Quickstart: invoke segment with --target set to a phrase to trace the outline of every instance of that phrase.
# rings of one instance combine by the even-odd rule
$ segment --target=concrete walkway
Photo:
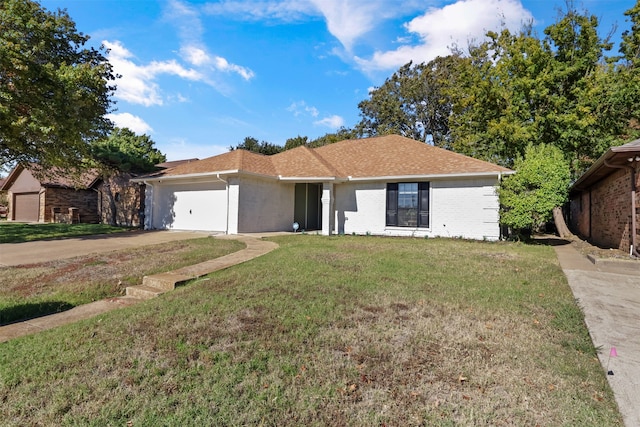
[[[90,318],[103,313],[138,303],[145,300],[129,296],[124,296],[98,301],[84,305],[62,312],[0,327],[0,343],[15,338],[35,333],[71,323]],[[235,239],[246,243],[246,248],[236,252],[175,271],[182,275],[188,274],[195,278],[256,258],[269,252],[278,247],[276,243],[259,239],[260,236],[238,235],[229,236],[221,235],[216,238]]]
[[[623,261],[591,262],[568,243],[554,246],[560,263],[573,293],[584,313],[586,323],[595,347],[600,350],[598,356],[605,371],[611,371],[614,375],[606,375],[625,423],[629,427],[640,427],[640,261]],[[613,347],[618,356],[611,357]]]

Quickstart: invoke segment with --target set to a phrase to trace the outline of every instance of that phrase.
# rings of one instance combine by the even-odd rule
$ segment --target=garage
[[[226,185],[218,181],[187,184],[159,185],[154,186],[156,204],[153,209],[153,228],[162,229],[210,231],[226,232],[227,227],[227,198]]]
[[[13,208],[13,220],[23,222],[37,222],[39,219],[39,193],[19,193],[14,195]]]

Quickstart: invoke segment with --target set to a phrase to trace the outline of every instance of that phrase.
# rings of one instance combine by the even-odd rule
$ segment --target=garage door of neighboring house
[[[14,195],[14,211],[13,218],[15,221],[28,222],[37,222],[39,218],[39,193],[22,193]]]
[[[155,186],[154,195],[153,228],[160,229],[192,230],[213,231],[225,231],[227,224],[227,197],[225,183],[198,183],[178,185]]]

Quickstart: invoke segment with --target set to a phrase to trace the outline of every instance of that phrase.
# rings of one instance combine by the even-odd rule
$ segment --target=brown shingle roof
[[[439,175],[496,172],[509,172],[509,169],[487,162],[456,153],[421,142],[397,135],[388,135],[379,137],[344,141],[317,148],[317,153],[338,170],[340,175],[362,178],[366,177],[420,175]]]
[[[153,177],[214,173],[226,171],[237,171],[271,176],[310,178],[319,177],[354,178],[367,178],[401,176],[453,175],[510,172],[509,169],[397,135],[389,135],[378,137],[343,141],[313,149],[302,146],[270,156],[261,155],[241,149],[200,160],[191,162],[154,174]]]
[[[39,181],[41,186],[50,187],[59,187],[70,188],[87,189],[94,185],[100,178],[100,173],[94,169],[87,170],[78,175],[75,175],[58,168],[43,170],[36,164],[30,164],[26,165],[18,164],[12,170],[0,188],[4,190],[8,190],[23,170],[27,169]]]
[[[315,150],[304,146],[300,146],[293,149],[282,152],[271,157],[278,175],[285,177],[333,177],[338,175],[336,170],[320,156],[319,156]]]
[[[184,163],[156,174],[153,176],[170,176],[198,174],[227,171],[237,171],[275,176],[276,174],[275,169],[271,160],[268,156],[247,151],[247,150],[238,149],[219,155],[192,162]]]

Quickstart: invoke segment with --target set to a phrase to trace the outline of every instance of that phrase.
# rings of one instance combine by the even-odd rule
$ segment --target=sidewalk
[[[4,326],[0,326],[0,343],[19,337],[36,333],[96,316],[103,313],[142,302],[144,299],[124,296],[98,301],[88,304],[79,306],[63,312],[19,322]],[[236,252],[208,261],[178,270],[183,274],[187,272],[195,277],[204,275],[242,263],[268,253],[278,247],[277,243],[262,240],[257,236],[237,235],[229,236],[223,235],[216,238],[236,239],[246,243],[246,248]]]
[[[619,264],[617,268],[615,263],[593,263],[575,249],[572,245],[567,243],[554,246],[559,261],[574,295],[585,316],[585,321],[588,328],[594,345],[598,350],[598,356],[605,371],[612,371],[614,375],[606,375],[625,423],[629,427],[640,427],[640,260],[635,271],[628,268],[629,263]],[[612,347],[616,349],[617,357],[610,357]]]

